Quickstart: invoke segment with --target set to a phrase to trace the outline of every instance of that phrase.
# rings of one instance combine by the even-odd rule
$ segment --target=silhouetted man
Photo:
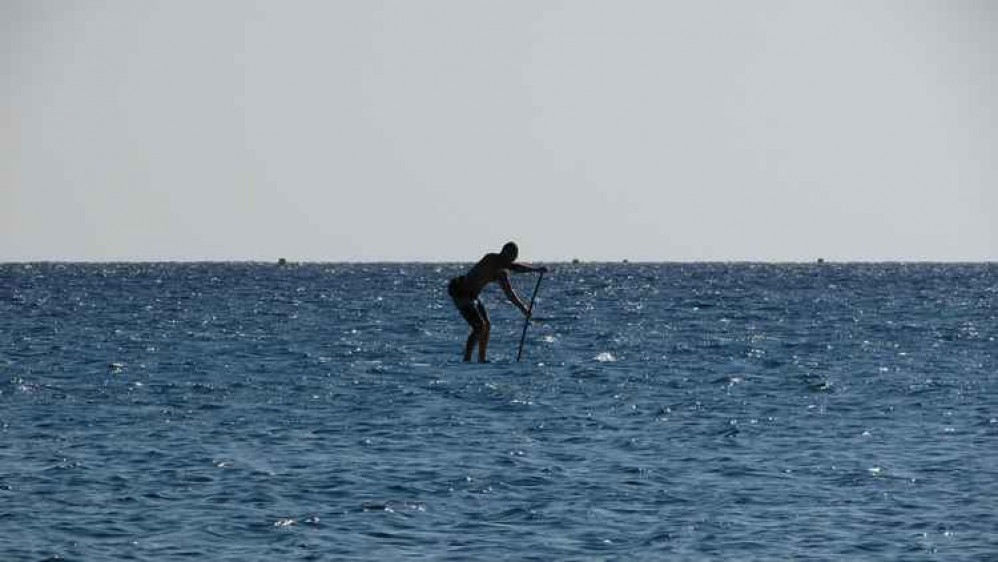
[[[547,267],[533,267],[523,264],[515,263],[518,253],[517,244],[508,241],[503,247],[500,253],[488,253],[464,275],[451,279],[448,285],[448,292],[463,317],[471,327],[472,331],[467,340],[465,348],[464,361],[470,361],[476,341],[479,348],[479,362],[486,362],[486,354],[491,325],[485,308],[479,299],[479,294],[485,286],[492,282],[498,282],[511,303],[523,312],[525,316],[529,316],[528,309],[515,293],[509,278],[509,270],[517,273],[534,272],[547,272]]]

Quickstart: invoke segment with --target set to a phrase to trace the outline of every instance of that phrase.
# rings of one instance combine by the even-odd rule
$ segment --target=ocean
[[[298,264],[228,263],[70,264],[0,264],[0,560],[431,561],[998,560],[998,264],[554,264],[542,282],[519,364],[515,359],[524,319],[495,286],[482,295],[493,321],[489,364],[460,362],[467,327],[447,297],[446,282],[468,264]],[[512,278],[523,300],[529,299],[537,277],[527,273]]]

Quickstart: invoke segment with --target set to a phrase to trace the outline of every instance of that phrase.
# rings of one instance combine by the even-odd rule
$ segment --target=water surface
[[[998,552],[998,366],[996,362],[998,267],[991,265],[919,265],[591,264],[557,266],[544,278],[521,364],[514,361],[523,320],[494,287],[484,295],[494,323],[490,365],[460,363],[466,328],[444,293],[446,280],[467,266],[422,264],[9,264],[0,266],[0,552],[4,560],[705,560],[989,560]],[[534,276],[513,278],[522,296],[529,298]]]

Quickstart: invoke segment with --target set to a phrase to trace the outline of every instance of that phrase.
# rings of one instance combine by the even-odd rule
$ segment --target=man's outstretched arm
[[[535,267],[520,263],[512,263],[509,267],[510,270],[517,273],[523,273],[538,272],[545,273],[549,270],[546,267],[540,266]]]

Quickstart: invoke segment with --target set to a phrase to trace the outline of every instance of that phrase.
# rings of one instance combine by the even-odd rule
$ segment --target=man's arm
[[[529,266],[525,264],[519,263],[513,263],[509,265],[509,269],[514,272],[519,273],[540,272],[545,273],[549,270],[547,268],[542,266],[538,267]]]
[[[520,309],[523,314],[529,316],[529,312],[527,308],[517,295],[511,284],[508,274],[504,271],[502,271],[498,279],[500,285],[510,302]]]

